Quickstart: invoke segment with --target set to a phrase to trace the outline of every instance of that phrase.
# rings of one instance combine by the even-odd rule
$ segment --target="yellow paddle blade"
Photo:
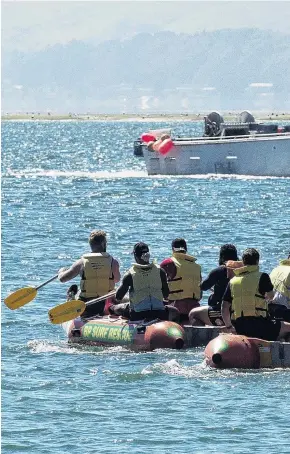
[[[71,300],[66,302],[51,309],[48,313],[50,321],[54,324],[60,324],[65,322],[76,318],[81,315],[84,311],[87,305],[83,301],[79,300]]]
[[[33,287],[27,287],[18,290],[12,293],[6,298],[4,300],[5,305],[10,309],[13,310],[17,309],[28,303],[33,300],[36,296],[37,294],[37,290]]]

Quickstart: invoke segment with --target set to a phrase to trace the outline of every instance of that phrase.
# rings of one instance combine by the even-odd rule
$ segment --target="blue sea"
[[[261,254],[261,270],[268,272],[289,252],[289,197],[290,179],[210,176],[206,177],[148,177],[143,159],[133,156],[133,142],[143,131],[170,126],[176,135],[202,134],[203,123],[94,122],[22,122],[2,123],[2,299],[17,288],[39,285],[55,275],[60,267],[68,266],[88,249],[88,237],[91,229],[104,229],[108,235],[108,250],[119,259],[122,273],[130,266],[132,246],[138,241],[146,241],[150,246],[152,257],[160,261],[169,255],[172,238],[181,236],[187,239],[190,254],[196,255],[204,276],[217,265],[220,245],[233,242],[241,253],[245,247],[257,247]],[[223,371],[211,370],[203,365],[203,348],[180,351],[160,350],[148,353],[133,353],[121,347],[95,348],[69,346],[61,327],[50,324],[47,313],[50,308],[65,301],[67,285],[56,280],[39,290],[34,302],[12,312],[2,303],[2,453],[58,454],[133,453],[188,454],[289,453],[290,389],[290,370]]]

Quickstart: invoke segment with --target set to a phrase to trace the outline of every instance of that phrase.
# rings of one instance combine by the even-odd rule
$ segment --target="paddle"
[[[85,311],[86,307],[96,303],[104,300],[115,295],[116,291],[113,291],[101,297],[99,297],[86,303],[80,300],[70,300],[60,305],[56,306],[49,310],[48,314],[50,321],[54,324],[60,324],[78,317]]]
[[[57,279],[58,275],[59,274],[56,275],[37,287],[24,287],[26,288],[19,289],[12,293],[6,298],[4,300],[5,305],[10,309],[13,310],[17,309],[32,301],[37,295],[38,290],[54,280]]]
[[[56,324],[60,324],[74,319],[81,315],[86,309],[86,305],[84,301],[78,300],[72,300],[64,303],[60,305],[56,306],[49,310],[48,315],[51,323]]]

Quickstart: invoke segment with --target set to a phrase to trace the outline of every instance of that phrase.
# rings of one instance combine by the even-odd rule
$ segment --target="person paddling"
[[[89,244],[92,252],[85,254],[78,260],[73,263],[69,269],[61,268],[58,273],[58,279],[63,283],[69,281],[78,276],[81,276],[80,285],[80,290],[77,298],[85,302],[92,300],[105,295],[112,291],[115,285],[120,279],[119,262],[106,252],[107,242],[106,233],[101,230],[93,230],[89,237]],[[88,306],[82,316],[86,318],[96,315],[103,315],[105,303],[105,300]],[[68,297],[71,299],[78,291],[77,287],[74,283],[68,290]]]
[[[129,291],[129,302],[114,305],[109,308],[110,314],[120,315],[134,321],[146,319],[152,320],[158,318],[163,320],[170,319],[172,320],[178,318],[178,311],[172,311],[165,307],[163,300],[168,298],[169,290],[165,271],[161,269],[158,265],[150,261],[150,254],[148,244],[141,242],[134,245],[133,251],[135,262],[125,274],[121,284],[116,293],[116,300],[121,301]]]
[[[285,338],[290,335],[290,323],[270,319],[268,313],[268,304],[274,296],[273,287],[269,275],[259,271],[259,252],[253,248],[247,248],[242,255],[243,267],[234,270],[235,277],[231,279],[224,294],[221,311],[224,322],[226,327],[230,332],[271,341]]]

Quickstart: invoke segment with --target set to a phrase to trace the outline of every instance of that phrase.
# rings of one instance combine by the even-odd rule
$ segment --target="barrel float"
[[[221,334],[209,342],[205,350],[205,361],[209,366],[217,368],[242,368],[247,369],[285,367],[290,367],[290,342],[268,341],[256,338],[249,338],[241,335],[225,334]]]
[[[143,133],[141,136],[141,141],[147,143],[148,143],[152,141],[156,141],[156,139],[155,135],[154,135],[150,133]]]
[[[159,153],[163,155],[167,154],[173,147],[174,146],[173,142],[171,138],[166,138],[168,139],[163,140],[158,149]]]
[[[255,369],[260,367],[260,358],[258,346],[245,336],[228,334],[221,334],[217,337],[210,341],[205,350],[205,358],[206,364],[212,367],[224,369],[231,368],[244,368],[246,369],[251,368]]]
[[[183,328],[174,322],[164,321],[160,321],[144,323],[140,322],[134,323],[119,317],[105,316],[87,321],[83,321],[79,318],[62,324],[70,342],[79,343],[90,345],[103,346],[122,345],[140,351],[150,351],[158,348],[181,349],[184,347],[185,334]]]

